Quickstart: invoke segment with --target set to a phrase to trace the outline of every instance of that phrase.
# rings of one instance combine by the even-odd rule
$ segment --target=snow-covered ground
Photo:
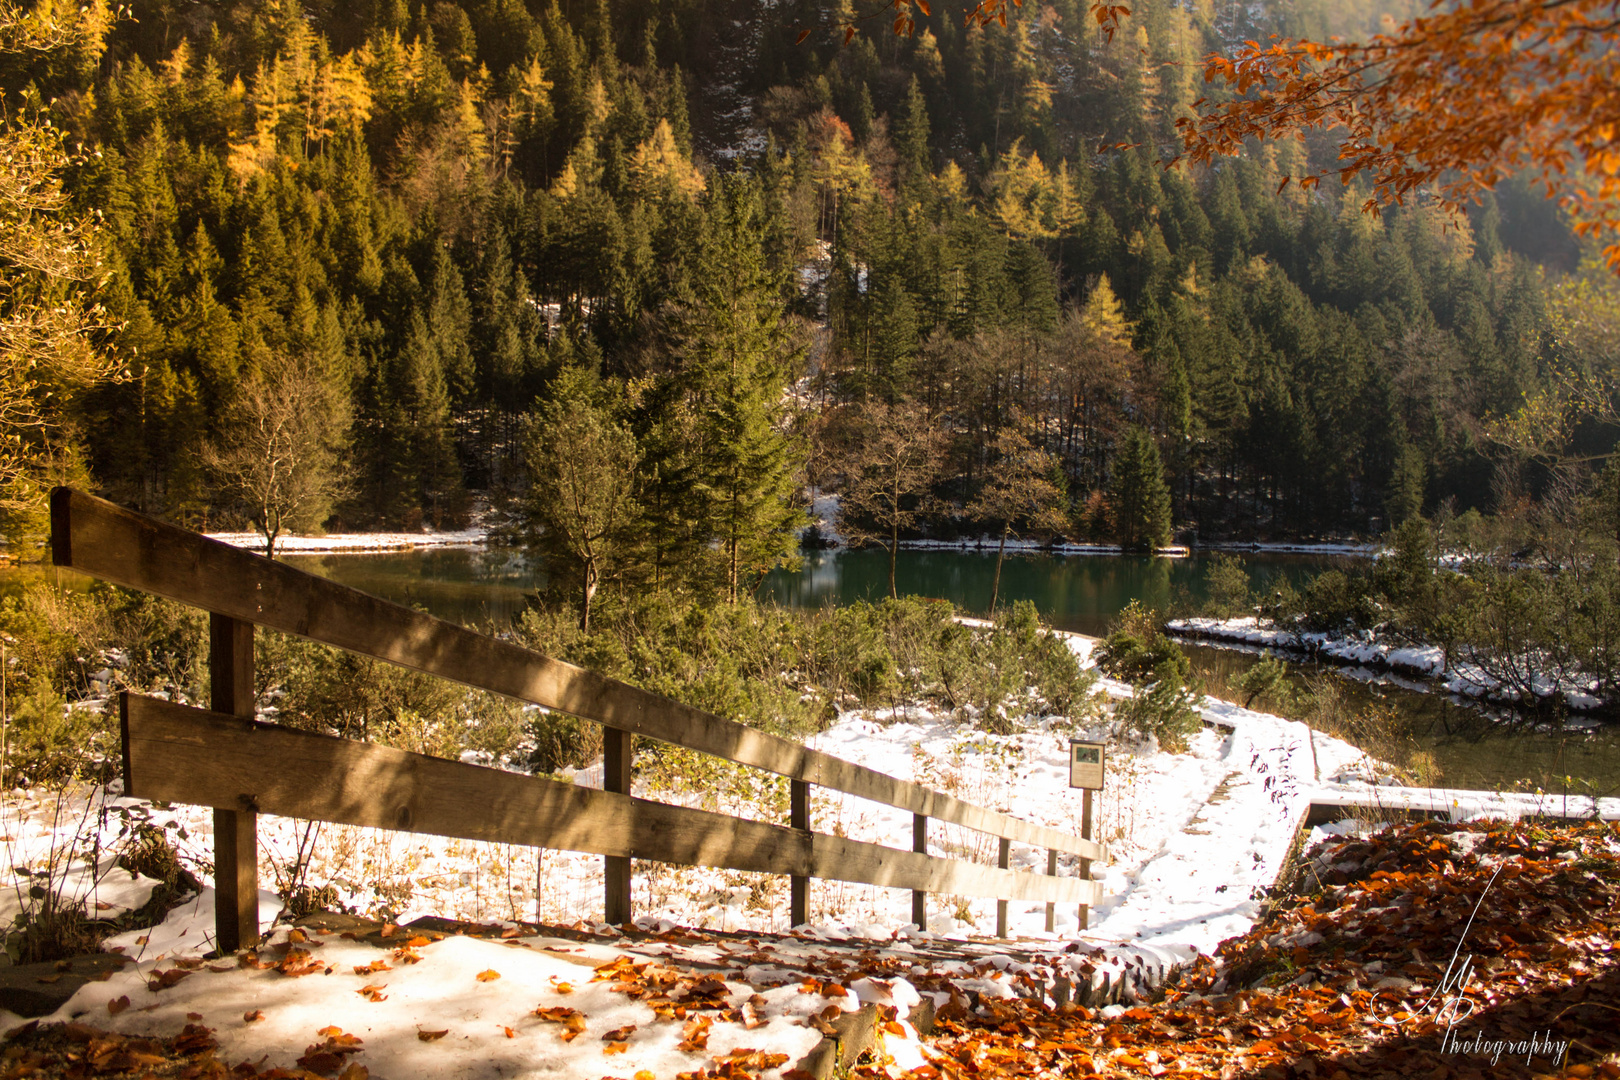
[[[1454,658],[1448,666],[1444,650],[1434,646],[1418,646],[1381,640],[1370,634],[1347,636],[1262,625],[1256,616],[1226,619],[1196,617],[1171,620],[1165,626],[1173,634],[1307,654],[1327,660],[1396,672],[1423,680],[1413,688],[1435,687],[1465,697],[1510,703],[1518,701],[1519,691],[1501,684],[1476,664]],[[1606,703],[1592,692],[1596,684],[1560,683],[1548,675],[1537,680],[1535,691],[1540,698],[1561,694],[1570,709],[1585,711],[1602,708]]]
[[[315,934],[293,941],[284,922],[254,965],[204,961],[212,945],[211,814],[201,807],[159,808],[106,791],[62,808],[42,792],[12,796],[2,823],[12,867],[45,867],[75,833],[104,854],[73,869],[87,908],[105,913],[140,905],[152,885],[108,864],[126,814],[163,829],[206,885],[155,929],[129,932],[106,943],[135,961],[109,980],[86,984],[57,1014],[133,1033],[175,1033],[188,1021],[213,1027],[223,1060],[292,1065],[302,1046],[355,1058],[380,1077],[629,1076],[643,1069],[667,1077],[748,1050],[784,1056],[755,1060],[766,1078],[795,1063],[821,1038],[810,1014],[875,1001],[904,1011],[926,992],[942,1005],[957,991],[1001,996],[1055,990],[1054,972],[1079,981],[1139,965],[1167,967],[1248,929],[1259,911],[1259,891],[1272,883],[1313,797],[1418,799],[1387,786],[1387,769],[1344,742],[1316,734],[1299,724],[1218,701],[1204,702],[1205,727],[1182,755],[1114,735],[1095,821],[1114,861],[1094,868],[1107,893],[1082,932],[1074,909],[1058,909],[1055,935],[1044,932],[1045,905],[1012,903],[1008,915],[1017,947],[967,943],[992,932],[995,901],[934,895],[925,934],[910,925],[910,893],[821,881],[811,883],[811,926],[764,942],[681,934],[677,925],[756,934],[788,931],[783,878],[637,862],[634,899],[641,927],[662,936],[628,941],[600,924],[603,862],[597,857],[331,825],[314,836],[307,881],[334,888],[336,902],[403,926],[425,915],[505,926],[508,937],[419,940],[407,929],[379,942]],[[906,707],[846,714],[813,741],[820,749],[1039,823],[1078,831],[1081,796],[1067,787],[1067,740],[1111,737],[1108,722],[1041,718],[1004,737],[979,731],[972,717]],[[906,848],[912,824],[907,812],[817,789],[811,820],[816,829]],[[270,930],[280,909],[273,888],[290,873],[307,825],[261,816],[261,925]],[[991,860],[995,840],[937,823],[929,838],[933,854]],[[624,979],[666,981],[665,998],[709,1003],[676,1020],[660,1019],[658,998],[626,992]],[[775,813],[770,787],[735,780],[726,809],[766,818]],[[924,1063],[911,1028],[898,1022],[885,1045],[899,1069]],[[1429,802],[1451,800],[1458,815],[1537,812],[1532,804],[1477,805],[1458,793],[1425,793]],[[854,936],[870,939],[856,968],[833,967],[827,951]],[[1046,852],[1014,845],[1013,867],[1044,872]],[[594,970],[622,955],[653,965],[637,975]],[[638,794],[696,802],[705,792],[649,792],[643,779]],[[521,928],[519,921],[577,929],[566,938]],[[1083,661],[1094,641],[1065,635]],[[1101,691],[1117,699],[1130,688],[1103,679]],[[31,878],[11,873],[19,905]],[[599,770],[583,770],[574,781],[599,785]],[[839,970],[841,984],[815,983]]]

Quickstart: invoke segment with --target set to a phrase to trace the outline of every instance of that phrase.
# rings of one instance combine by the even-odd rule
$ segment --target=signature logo
[[[1457,1027],[1473,1015],[1476,1003],[1465,995],[1475,982],[1474,955],[1461,953],[1468,935],[1490,889],[1506,864],[1505,860],[1492,874],[1473,909],[1440,981],[1426,1000],[1403,1020],[1390,1019],[1384,1022],[1393,1028],[1427,1017],[1445,1026],[1440,1048],[1442,1053],[1489,1055],[1494,1067],[1503,1054],[1524,1055],[1527,1067],[1535,1056],[1549,1057],[1555,1066],[1564,1060],[1569,1046],[1569,1040],[1555,1040],[1549,1030],[1544,1038],[1540,1032],[1533,1032],[1528,1039],[1510,1040],[1490,1039],[1481,1031],[1472,1032],[1472,1039],[1458,1034]]]

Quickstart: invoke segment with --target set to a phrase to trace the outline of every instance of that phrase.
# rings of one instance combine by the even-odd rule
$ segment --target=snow
[[[1373,632],[1342,635],[1280,628],[1274,625],[1262,625],[1255,616],[1227,619],[1197,617],[1171,620],[1165,626],[1173,633],[1229,644],[1307,653],[1315,657],[1411,676],[1422,681],[1400,684],[1415,690],[1440,690],[1463,697],[1510,703],[1518,701],[1519,691],[1503,685],[1475,664],[1455,657],[1448,666],[1444,650],[1436,646],[1419,646],[1381,640]],[[1608,703],[1590,692],[1591,683],[1545,676],[1535,680],[1534,690],[1540,698],[1561,694],[1570,710],[1591,711],[1602,708]]]
[[[1106,893],[1081,931],[1074,908],[1057,908],[1055,934],[1045,932],[1045,904],[1009,903],[1011,942],[983,940],[995,917],[995,900],[930,896],[927,933],[910,924],[910,893],[827,881],[811,882],[811,923],[789,936],[783,879],[637,861],[634,900],[641,934],[626,936],[601,924],[602,860],[592,856],[329,825],[307,840],[301,823],[262,814],[260,923],[273,933],[261,967],[202,960],[212,947],[213,889],[179,905],[158,928],[127,932],[107,943],[136,961],[107,981],[83,987],[52,1019],[78,1018],[129,1033],[175,1033],[197,1012],[220,1040],[220,1058],[289,1066],[331,1026],[361,1039],[355,1059],[380,1076],[509,1077],[675,1075],[746,1048],[786,1055],[790,1069],[822,1038],[806,1020],[830,1004],[847,1013],[870,1001],[896,1010],[900,1033],[883,1036],[896,1070],[926,1064],[924,1049],[904,1016],[926,995],[948,1002],[940,981],[993,998],[1029,992],[1027,986],[1126,984],[1133,973],[1166,971],[1251,926],[1312,801],[1451,806],[1457,820],[1484,813],[1535,813],[1532,797],[1396,789],[1377,783],[1388,770],[1348,744],[1316,733],[1299,723],[1206,698],[1203,728],[1180,755],[1113,733],[1108,718],[1027,717],[1007,736],[981,731],[969,709],[955,714],[914,706],[846,713],[811,743],[824,751],[1037,823],[1078,832],[1083,795],[1067,787],[1069,738],[1110,739],[1107,785],[1096,800],[1096,832],[1113,861],[1093,868]],[[104,852],[117,844],[121,809],[162,826],[192,867],[211,855],[211,814],[205,808],[176,806],[157,813],[113,791],[77,794],[60,808],[36,792],[9,809],[14,853],[64,846],[64,830],[90,828]],[[317,934],[292,942],[272,886],[288,876],[300,843],[312,848],[308,881],[333,886],[339,903],[405,926],[422,916],[507,926],[505,940],[456,935],[411,947],[408,928],[386,941]],[[687,979],[723,977],[726,1004],[749,1021],[715,1021],[706,1047],[681,1049],[687,1027],[592,975],[618,957],[667,966]],[[909,847],[911,813],[815,787],[810,814],[818,831]],[[929,834],[930,853],[991,861],[995,839],[934,821]],[[836,971],[837,956],[885,965],[881,976],[855,966],[844,991],[802,992],[809,974]],[[94,894],[136,907],[153,884],[108,869]],[[570,1043],[535,1008],[577,1008],[588,1029]],[[293,977],[274,969],[289,948],[306,949],[324,973]],[[1013,845],[1012,867],[1044,873],[1046,851]],[[726,810],[770,820],[769,788]],[[691,801],[706,793],[652,791],[639,776],[637,795]],[[1096,640],[1065,633],[1067,645],[1086,663]],[[1131,688],[1103,678],[1104,697],[1122,699]],[[614,1053],[601,1035],[634,1026]],[[163,989],[158,972],[192,971]],[[723,936],[685,933],[682,926],[716,927]],[[1076,860],[1064,855],[1058,873],[1076,874]],[[1620,818],[1620,799],[1601,807]],[[418,1031],[449,1033],[425,1043]]]
[[[387,551],[437,547],[483,546],[489,541],[488,530],[481,527],[460,530],[409,532],[337,533],[320,536],[281,535],[277,541],[277,552],[286,554],[297,553]],[[209,538],[252,551],[263,551],[264,537],[257,533],[209,533]]]

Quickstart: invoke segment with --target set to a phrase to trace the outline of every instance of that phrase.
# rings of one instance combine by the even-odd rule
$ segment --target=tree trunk
[[[1010,528],[1010,523],[1004,523],[999,545],[993,580],[993,585],[988,617],[993,619],[999,595],[999,582],[1004,556],[1005,546]]]
[[[580,624],[581,632],[585,634],[589,633],[590,618],[592,603],[598,582],[598,572],[593,561],[587,561],[584,567]]]

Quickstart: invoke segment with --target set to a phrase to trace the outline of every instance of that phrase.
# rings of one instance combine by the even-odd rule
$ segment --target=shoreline
[[[321,536],[282,536],[277,539],[277,554],[353,553],[360,554],[446,547],[481,547],[489,544],[490,532],[482,527],[462,530],[418,533],[405,532],[337,533]],[[204,533],[210,539],[251,551],[262,551],[265,539],[258,533]]]
[[[1470,700],[1509,707],[1522,707],[1526,705],[1515,691],[1501,692],[1499,683],[1474,665],[1447,665],[1442,649],[1435,646],[1390,645],[1377,641],[1359,641],[1327,634],[1261,627],[1256,616],[1237,619],[1189,618],[1167,620],[1164,630],[1175,637],[1222,647],[1245,647],[1276,650],[1343,667],[1357,667],[1414,679],[1421,692],[1446,693]],[[1538,695],[1538,703],[1560,695],[1570,712],[1591,713],[1606,709],[1611,703],[1576,687],[1549,685],[1547,693]]]

